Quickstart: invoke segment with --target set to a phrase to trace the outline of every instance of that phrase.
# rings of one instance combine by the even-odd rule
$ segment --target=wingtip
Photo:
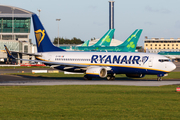
[[[5,44],[4,46],[7,53],[8,57],[15,59],[15,58],[10,52],[6,46]]]

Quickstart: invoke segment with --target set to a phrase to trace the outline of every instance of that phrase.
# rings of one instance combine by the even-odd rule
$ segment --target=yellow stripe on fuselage
[[[53,62],[48,60],[47,60],[37,57],[36,58],[42,61]]]
[[[160,71],[168,73],[171,71],[166,71],[157,69],[147,68],[143,67],[129,66],[120,65],[108,64],[97,64],[89,63],[91,64],[78,63],[80,65],[88,65],[101,66],[105,66],[112,67],[110,66],[116,67],[120,67],[133,68],[144,69],[151,70]]]

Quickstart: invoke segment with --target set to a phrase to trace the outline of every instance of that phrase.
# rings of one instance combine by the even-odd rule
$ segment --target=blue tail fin
[[[109,29],[105,35],[96,43],[93,45],[91,46],[109,46],[110,44],[115,31],[115,29]]]
[[[66,51],[53,45],[48,36],[47,33],[44,28],[37,15],[36,14],[32,14],[32,16],[34,28],[36,43],[38,52],[46,52],[61,51]]]

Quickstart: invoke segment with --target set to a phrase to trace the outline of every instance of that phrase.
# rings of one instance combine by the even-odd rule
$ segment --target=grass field
[[[78,78],[83,78],[84,74],[65,74],[62,72],[58,73],[38,73],[34,74],[30,73],[13,73],[13,75],[18,75],[33,76],[40,77],[53,78],[57,79],[66,78],[73,78],[73,77],[75,78],[80,77]],[[180,72],[172,72],[168,74],[169,75],[162,78],[164,79],[180,79]],[[140,79],[157,79],[157,76],[155,75],[147,75],[143,78],[137,78]],[[116,79],[130,79],[128,78],[123,74],[118,74],[117,76],[116,74]]]
[[[50,119],[54,119],[61,120],[59,119],[67,120],[65,119],[74,120],[137,120],[161,120],[168,119],[178,120],[180,117],[179,110],[180,112],[180,93],[175,92],[177,86],[146,87],[124,86],[107,86],[103,85],[89,86],[86,85],[82,86],[75,86],[70,86],[0,86],[0,119],[5,120],[17,120],[21,119],[26,120],[38,119],[36,120],[44,119],[42,120]]]

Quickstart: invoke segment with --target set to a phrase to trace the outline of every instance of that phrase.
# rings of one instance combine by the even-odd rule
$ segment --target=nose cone
[[[171,62],[171,64],[170,64],[168,69],[170,70],[168,71],[172,71],[176,69],[176,65],[175,64]]]

